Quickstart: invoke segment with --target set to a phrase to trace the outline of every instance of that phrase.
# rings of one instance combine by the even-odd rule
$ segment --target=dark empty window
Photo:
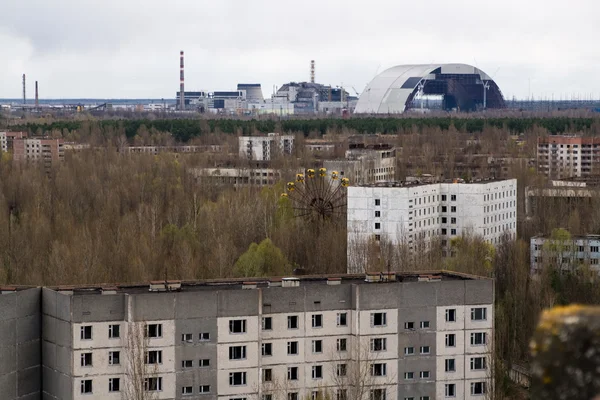
[[[246,320],[230,320],[229,323],[229,329],[230,333],[245,333],[246,331]]]

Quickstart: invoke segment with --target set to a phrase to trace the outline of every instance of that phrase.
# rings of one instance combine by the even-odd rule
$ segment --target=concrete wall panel
[[[474,280],[464,281],[466,290],[465,297],[465,304],[470,305],[489,304],[493,304],[494,288],[494,284],[493,280],[489,279],[483,279],[479,280]]]
[[[17,367],[19,371],[33,367],[39,367],[41,364],[41,348],[40,341],[36,340],[20,344],[17,347],[18,358],[17,363]]]
[[[21,316],[35,315],[39,315],[41,312],[41,288],[32,288],[18,292],[17,307],[17,314]]]
[[[0,348],[5,347],[14,346],[16,342],[16,331],[17,319],[11,319],[9,320],[0,321]]]
[[[256,315],[258,310],[258,304],[259,294],[258,290],[252,289],[247,290],[225,291],[218,291],[218,317],[232,317],[250,315]]]
[[[13,372],[8,374],[0,374],[0,394],[2,395],[2,399],[15,399],[17,391],[17,372]]]
[[[9,293],[7,294],[0,295],[0,322],[16,318],[17,316],[16,312],[17,306],[17,297],[18,293]]]
[[[304,306],[305,292],[303,287],[292,287],[288,288],[280,287],[272,287],[268,288],[262,289],[263,303],[263,313],[287,313],[304,312]]]
[[[0,376],[4,374],[9,374],[16,371],[16,349],[15,345],[10,347],[0,348]]]
[[[445,281],[442,283],[437,285],[438,291],[437,299],[438,301],[438,306],[463,305],[465,300],[465,281]]]
[[[359,306],[361,310],[366,310],[389,309],[398,307],[400,291],[400,285],[391,285],[380,283],[373,283],[371,284],[360,285],[358,288],[359,292]]]
[[[309,285],[305,287],[305,307],[307,312],[316,311],[338,310],[343,309],[350,309],[352,302],[352,287],[348,285],[327,286],[321,285]]]
[[[16,329],[16,339],[17,343],[22,343],[30,341],[39,341],[41,337],[41,318],[39,312],[38,314],[30,315],[24,317],[17,320]]]
[[[174,319],[175,315],[175,300],[176,294],[172,293],[150,293],[133,296],[135,297],[131,300],[134,302],[134,310],[133,321],[143,321],[166,320]]]
[[[177,319],[212,317],[217,316],[217,307],[218,297],[216,291],[200,291],[194,292],[181,293],[177,296],[176,301],[175,315]]]
[[[437,289],[439,285],[438,283],[424,282],[407,282],[402,284],[399,293],[399,307],[419,307],[428,306],[435,307],[437,302]]]
[[[18,388],[17,393],[19,397],[19,400],[22,400],[20,396],[31,395],[37,395],[37,398],[39,398],[39,393],[41,389],[41,368],[39,365],[34,367],[19,371],[17,381]]]
[[[72,305],[72,318],[73,322],[93,322],[104,321],[123,320],[125,317],[125,296],[122,294],[117,294],[113,295],[81,295],[73,296]]]

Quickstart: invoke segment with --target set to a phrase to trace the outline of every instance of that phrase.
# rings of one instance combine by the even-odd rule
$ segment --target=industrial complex
[[[280,117],[320,115],[335,115],[346,116],[353,113],[364,115],[383,114],[396,115],[408,112],[421,113],[431,111],[468,112],[507,108],[523,110],[591,109],[600,111],[600,100],[587,99],[546,101],[505,99],[498,85],[493,78],[478,68],[470,65],[457,63],[439,64],[397,65],[377,74],[360,93],[350,85],[346,88],[318,83],[316,79],[315,59],[310,61],[310,73],[308,81],[292,81],[275,88],[269,98],[265,97],[260,83],[238,83],[236,87],[224,88],[220,90],[208,90],[201,88],[186,91],[184,51],[180,51],[179,73],[179,87],[174,98],[130,100],[39,100],[38,81],[35,81],[35,99],[29,102],[27,98],[26,74],[22,75],[23,85],[22,100],[14,99],[0,100],[0,106],[5,109],[20,111],[42,112],[48,110],[162,112],[196,112],[209,114],[236,116],[249,116],[272,115]],[[354,95],[348,93],[348,88],[352,88]]]

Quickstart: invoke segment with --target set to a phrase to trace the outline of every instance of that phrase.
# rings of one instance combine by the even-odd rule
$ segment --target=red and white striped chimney
[[[180,51],[180,91],[179,108],[180,110],[184,110],[185,108],[184,91],[184,51]]]

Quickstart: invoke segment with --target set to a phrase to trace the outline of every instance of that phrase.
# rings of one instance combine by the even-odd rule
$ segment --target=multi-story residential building
[[[27,310],[42,310],[42,328],[30,331],[41,335],[43,381],[35,373],[12,376],[14,370],[40,364],[39,348],[20,357],[2,357],[0,365],[9,367],[0,370],[0,389],[8,400],[26,398],[13,395],[17,379],[20,390],[34,392],[40,388],[45,399],[121,399],[133,389],[151,393],[155,399],[288,399],[323,398],[375,400],[415,399],[428,400],[448,398],[467,399],[480,398],[491,391],[494,287],[493,280],[448,272],[424,273],[384,273],[349,275],[193,282],[153,282],[148,285],[124,285],[117,287],[73,287],[32,289],[42,301],[27,300],[25,307],[7,299],[15,294],[0,295],[0,309]],[[12,338],[23,334],[19,323],[0,318],[0,331]]]
[[[583,265],[589,265],[592,270],[600,273],[600,235],[573,236],[567,240],[553,238],[546,236],[535,236],[530,239],[530,245],[531,269],[532,273],[538,273],[542,271],[545,262],[551,263],[560,268],[566,270],[571,270]]]
[[[255,186],[268,186],[274,184],[280,180],[282,175],[281,170],[269,168],[197,168],[189,170],[199,183],[206,182],[212,184],[236,187]]]
[[[374,240],[398,244],[405,243],[411,251],[418,240],[428,244],[434,237],[440,237],[443,245],[447,245],[450,239],[467,234],[478,235],[491,244],[499,244],[503,235],[507,234],[516,238],[517,202],[517,179],[496,181],[484,181],[469,183],[450,182],[427,184],[394,183],[354,187],[348,187],[347,218],[348,240],[348,272],[358,272],[364,265],[355,252],[358,245]]]
[[[15,139],[13,142],[13,160],[18,162],[21,161],[42,161],[46,167],[50,167],[53,164],[62,161],[64,158],[64,143],[63,139],[33,138],[22,139]]]
[[[266,136],[243,136],[239,137],[239,157],[245,159],[259,161],[270,161],[278,154],[288,155],[292,153],[294,142],[294,135],[280,135],[277,133],[270,133]]]
[[[598,174],[598,167],[597,165],[600,160],[600,139],[592,137],[570,136],[548,136],[548,137],[538,137],[537,156],[538,171],[553,179],[559,179],[573,177],[580,177]]]
[[[161,153],[188,153],[211,152],[219,152],[223,150],[223,146],[219,145],[208,145],[204,146],[190,145],[180,145],[176,146],[129,146],[123,147],[120,151],[124,153],[133,154],[148,154],[157,155]]]
[[[27,132],[0,132],[0,152],[12,152],[13,148],[13,144],[15,139],[21,139],[27,137]]]
[[[566,179],[564,180],[551,180],[544,186],[529,186],[525,188],[525,209],[527,217],[532,217],[539,216],[540,209],[542,209],[549,204],[555,209],[567,209],[572,210],[581,207],[594,207],[600,204],[600,176],[586,176],[588,177]]]
[[[338,171],[341,177],[349,178],[352,184],[362,185],[392,181],[395,179],[396,155],[396,151],[392,146],[384,144],[366,145],[362,144],[351,144],[349,150],[346,151],[345,160],[325,160],[322,166],[331,171]]]
[[[304,148],[309,152],[316,155],[321,156],[333,156],[337,149],[341,147],[341,143],[333,141],[322,139],[306,139],[304,143]]]

